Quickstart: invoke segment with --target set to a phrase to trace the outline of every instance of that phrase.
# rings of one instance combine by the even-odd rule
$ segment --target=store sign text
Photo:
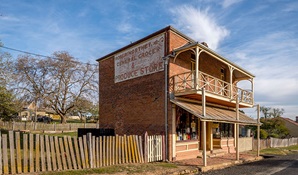
[[[115,55],[114,63],[115,69],[115,83],[121,82],[127,80],[135,78],[154,73],[164,70],[164,67],[162,58],[164,55],[164,35],[160,35],[150,40]]]

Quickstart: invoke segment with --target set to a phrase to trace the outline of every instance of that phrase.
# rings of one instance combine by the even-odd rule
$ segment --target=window
[[[177,108],[176,119],[176,131],[177,141],[182,140],[194,140],[198,139],[198,118],[184,110],[180,108]]]
[[[224,123],[220,123],[219,132],[220,132],[220,136],[223,137],[234,137],[234,124]]]

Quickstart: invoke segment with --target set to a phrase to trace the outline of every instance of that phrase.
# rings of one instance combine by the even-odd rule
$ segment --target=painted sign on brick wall
[[[114,63],[115,69],[115,83],[124,81],[143,76],[154,73],[164,70],[164,66],[162,58],[165,53],[164,45],[165,41],[164,34],[155,37],[123,51],[115,55]]]

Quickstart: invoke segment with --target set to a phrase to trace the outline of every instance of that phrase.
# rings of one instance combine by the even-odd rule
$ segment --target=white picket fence
[[[271,148],[280,147],[286,147],[294,145],[298,145],[298,138],[292,138],[282,139],[274,138],[270,138],[271,141],[270,146]]]
[[[161,161],[165,160],[165,149],[164,136],[162,135],[156,135],[148,136],[146,132],[145,137],[145,158],[146,162],[152,162]]]

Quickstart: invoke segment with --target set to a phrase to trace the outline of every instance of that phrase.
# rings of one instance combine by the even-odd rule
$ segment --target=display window
[[[176,131],[177,141],[194,140],[198,140],[198,133],[199,129],[198,122],[198,118],[191,114],[181,108],[178,107],[176,113]]]
[[[213,138],[231,137],[234,137],[234,124],[226,123],[220,123],[219,122],[218,127],[213,128]]]

